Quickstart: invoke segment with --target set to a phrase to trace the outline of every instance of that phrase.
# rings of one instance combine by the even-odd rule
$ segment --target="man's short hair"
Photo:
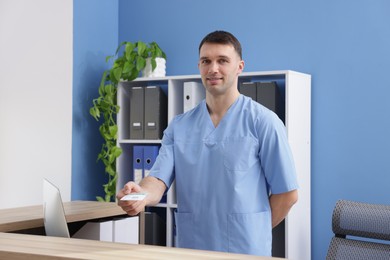
[[[237,38],[232,34],[228,32],[219,30],[212,32],[205,36],[201,42],[199,46],[199,52],[200,54],[200,50],[204,43],[212,43],[228,45],[232,45],[239,56],[241,60],[242,58],[242,50],[241,45]]]

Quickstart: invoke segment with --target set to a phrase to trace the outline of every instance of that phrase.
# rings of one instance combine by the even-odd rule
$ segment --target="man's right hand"
[[[116,196],[118,200],[118,204],[128,215],[132,216],[136,215],[145,209],[146,203],[145,199],[143,200],[138,201],[130,200],[122,201],[121,198],[126,195],[131,193],[140,192],[144,192],[144,191],[141,186],[133,182],[127,182],[129,183],[125,184],[124,188],[120,190]]]

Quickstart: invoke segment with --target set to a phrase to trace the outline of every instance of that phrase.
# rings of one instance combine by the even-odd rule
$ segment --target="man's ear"
[[[241,60],[238,67],[238,73],[240,74],[243,70],[245,66],[245,62],[242,60]]]

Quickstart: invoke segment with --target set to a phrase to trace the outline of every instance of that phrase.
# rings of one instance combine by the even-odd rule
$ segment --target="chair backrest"
[[[328,260],[347,259],[359,260],[360,259],[390,259],[390,206],[384,205],[372,204],[343,200],[338,200],[334,209],[332,219],[332,229],[335,235],[331,241],[326,259]]]

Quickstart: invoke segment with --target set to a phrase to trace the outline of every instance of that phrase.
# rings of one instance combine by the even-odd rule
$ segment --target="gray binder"
[[[147,139],[161,139],[164,131],[167,125],[167,98],[165,94],[159,86],[150,86],[145,88],[145,110],[144,127],[145,131],[144,138]]]
[[[132,87],[130,90],[130,139],[143,139],[144,137],[144,133],[143,129],[144,125],[144,88],[142,87]]]
[[[243,82],[242,84],[241,82],[239,89],[240,93],[246,96],[251,97],[255,102],[257,99],[256,82]]]
[[[257,82],[257,96],[256,100],[261,104],[276,113],[283,122],[284,120],[284,113],[282,105],[282,98],[279,91],[277,84],[273,81],[269,82]]]

